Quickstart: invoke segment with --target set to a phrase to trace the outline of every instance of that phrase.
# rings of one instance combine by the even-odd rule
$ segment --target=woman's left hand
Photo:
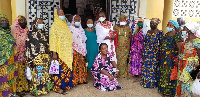
[[[118,70],[115,74],[116,79],[119,75],[119,71]]]

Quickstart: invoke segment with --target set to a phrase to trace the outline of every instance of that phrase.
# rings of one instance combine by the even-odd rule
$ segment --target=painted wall
[[[22,15],[26,17],[26,3],[25,5],[26,1],[27,0],[10,0],[12,1],[11,4],[12,8],[11,6],[12,10],[12,21],[13,23],[18,15]]]
[[[9,20],[10,25],[12,22],[12,15],[11,4],[11,0],[0,0],[0,14],[4,14],[8,16]]]
[[[164,4],[164,0],[147,0],[146,13],[146,18],[151,18],[149,19],[154,18],[158,18],[162,21],[161,22],[158,26],[158,29],[161,30],[162,30],[162,26],[163,14]],[[140,13],[142,11],[141,9]],[[142,1],[144,0],[140,0]]]

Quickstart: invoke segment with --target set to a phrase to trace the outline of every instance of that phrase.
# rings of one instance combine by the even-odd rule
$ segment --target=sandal
[[[23,97],[28,97],[26,95],[28,94],[25,93],[23,93],[18,96]]]
[[[60,91],[55,91],[56,93],[63,94],[63,89],[60,93]]]
[[[64,95],[69,94],[65,91],[67,90],[63,90],[62,94]]]

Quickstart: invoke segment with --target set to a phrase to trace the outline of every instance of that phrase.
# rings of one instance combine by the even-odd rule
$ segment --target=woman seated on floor
[[[94,83],[94,87],[103,91],[108,91],[119,90],[123,88],[118,84],[117,78],[119,71],[116,64],[114,60],[112,60],[111,55],[108,51],[108,45],[105,43],[101,43],[99,47],[100,52],[95,59],[93,66],[91,70],[95,80]]]

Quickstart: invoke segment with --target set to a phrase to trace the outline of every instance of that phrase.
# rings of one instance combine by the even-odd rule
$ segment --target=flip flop
[[[65,91],[67,90],[63,90],[62,94],[64,95],[69,94]]]

